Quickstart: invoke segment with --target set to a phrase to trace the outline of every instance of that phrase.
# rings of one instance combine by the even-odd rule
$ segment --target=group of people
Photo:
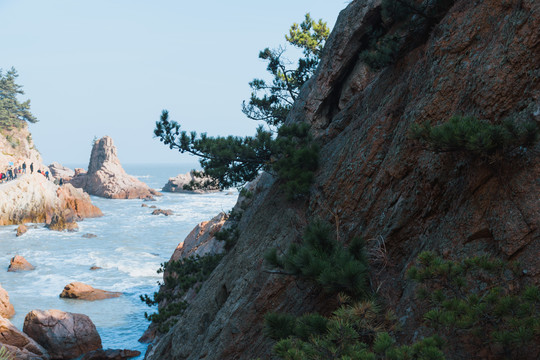
[[[15,179],[19,176],[27,173],[27,166],[26,162],[23,162],[22,165],[16,166],[12,166],[4,170],[0,171],[0,184]],[[48,179],[50,179],[49,175],[49,171],[43,171],[39,169],[36,171],[44,176]],[[34,171],[34,165],[32,162],[29,166],[29,172],[31,175]]]

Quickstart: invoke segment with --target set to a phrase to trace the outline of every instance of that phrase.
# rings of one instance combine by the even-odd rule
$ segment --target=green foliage
[[[305,124],[294,124],[280,127],[277,138],[273,139],[273,133],[259,127],[255,136],[251,137],[209,137],[203,133],[198,138],[196,133],[192,131],[189,135],[184,131],[180,131],[180,126],[177,122],[169,120],[168,112],[164,110],[154,132],[157,137],[172,149],[176,148],[182,153],[188,153],[200,157],[200,162],[205,174],[216,180],[219,187],[223,189],[235,186],[240,186],[256,178],[261,170],[276,172],[289,198],[296,198],[307,193],[318,164],[318,147],[313,141],[309,133],[309,126]]]
[[[284,58],[285,48],[271,49],[267,48],[260,52],[259,58],[268,62],[267,71],[272,75],[272,82],[269,83],[262,79],[255,79],[249,84],[253,92],[247,105],[245,101],[242,106],[242,111],[248,118],[259,121],[265,121],[268,125],[278,127],[283,124],[302,86],[313,74],[319,62],[321,53],[325,42],[329,35],[329,29],[326,23],[321,20],[317,22],[310,17],[309,12],[301,24],[293,24],[289,31],[289,35],[285,36],[288,43],[303,50],[304,58],[299,58],[297,67],[292,69],[288,68],[290,61]]]
[[[157,272],[166,274],[164,283],[159,292],[155,292],[152,297],[145,294],[140,296],[140,299],[149,306],[153,306],[158,305],[158,313],[149,314],[145,313],[145,318],[158,325],[158,330],[165,334],[169,329],[177,320],[177,316],[183,314],[188,304],[183,298],[189,289],[194,288],[196,291],[209,276],[224,256],[223,254],[213,254],[215,255],[193,256],[184,259],[163,263]]]
[[[469,341],[476,341],[479,347],[488,344],[497,344],[502,346],[502,356],[516,358],[525,353],[540,340],[540,290],[535,286],[530,286],[520,290],[511,291],[502,287],[508,282],[508,275],[511,265],[487,256],[472,257],[459,261],[445,260],[430,252],[424,252],[418,256],[418,265],[410,268],[408,274],[410,278],[420,283],[419,290],[420,297],[426,304],[429,310],[423,315],[427,324],[450,339],[465,335]]]
[[[410,137],[423,143],[435,152],[460,151],[465,151],[478,156],[489,156],[498,153],[506,153],[520,147],[530,147],[538,141],[540,134],[540,128],[536,122],[532,120],[521,122],[508,119],[499,124],[494,124],[469,116],[453,116],[448,122],[433,127],[427,122],[420,125],[414,123],[410,129]]]
[[[37,122],[37,119],[30,113],[30,100],[20,103],[17,98],[18,95],[24,95],[24,91],[22,90],[22,86],[18,85],[15,81],[18,76],[17,72],[13,67],[4,74],[1,68],[0,71],[0,128],[5,128],[20,127],[26,121],[33,123]]]
[[[221,241],[225,241],[225,245],[224,247],[226,251],[230,251],[233,248],[237,241],[240,235],[239,231],[236,223],[229,228],[223,229],[216,233],[215,232],[215,237],[216,239]]]
[[[289,199],[296,199],[308,193],[318,162],[319,148],[313,141],[307,124],[294,124],[282,126],[303,84],[312,76],[319,61],[319,57],[330,30],[322,20],[315,22],[308,13],[302,25],[294,24],[286,38],[289,43],[303,50],[304,58],[299,59],[297,69],[288,69],[287,60],[283,58],[284,49],[271,50],[267,48],[259,53],[259,57],[268,62],[267,69],[273,79],[271,85],[261,79],[254,79],[250,84],[253,91],[248,105],[244,101],[242,111],[251,119],[265,121],[269,129],[260,126],[254,136],[239,137],[235,136],[219,137],[208,137],[205,132],[199,136],[194,132],[181,131],[179,123],[169,120],[169,113],[163,109],[160,121],[156,122],[155,136],[171,149],[175,148],[182,153],[188,153],[198,157],[205,174],[217,181],[221,189],[243,185],[247,182],[254,180],[261,171],[268,171],[276,173]],[[272,128],[277,128],[277,137],[275,137]]]
[[[270,266],[276,267],[284,270],[286,274],[302,277],[314,282],[322,287],[325,292],[330,293],[344,292],[356,298],[368,297],[369,292],[368,273],[367,263],[361,239],[353,239],[351,247],[345,248],[335,239],[330,225],[321,221],[314,221],[307,227],[301,244],[292,243],[284,256],[278,256],[276,249],[270,249],[265,255],[265,259]]]
[[[330,359],[367,359],[371,360],[382,359],[407,360],[411,359],[434,360],[445,359],[441,350],[442,344],[441,338],[435,337],[425,338],[410,346],[399,346],[389,332],[395,328],[388,316],[383,316],[372,301],[345,305],[336,310],[331,317],[326,318],[318,314],[309,314],[296,318],[289,315],[269,313],[265,318],[265,330],[267,334],[278,341],[273,350],[279,358],[288,360],[305,359],[323,360]]]
[[[7,349],[6,347],[2,346],[0,346],[0,360],[14,360],[13,356],[11,354]]]

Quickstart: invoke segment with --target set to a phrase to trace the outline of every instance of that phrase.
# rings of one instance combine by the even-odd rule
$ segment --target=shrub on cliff
[[[186,309],[188,304],[183,298],[189,289],[193,289],[196,291],[209,276],[224,256],[223,254],[213,254],[215,255],[193,256],[184,259],[163,263],[157,273],[166,273],[167,275],[159,292],[154,292],[152,297],[145,294],[140,296],[141,301],[145,302],[149,306],[153,306],[158,305],[158,312],[151,314],[145,313],[145,318],[158,325],[158,330],[165,334],[169,329],[177,320],[177,316],[181,315]]]
[[[18,76],[17,72],[14,67],[4,73],[0,68],[0,128],[4,128],[19,127],[26,121],[33,123],[39,121],[30,113],[30,99],[20,103],[17,98],[18,95],[25,95],[21,85],[16,84],[15,80]]]
[[[433,127],[427,122],[420,124],[413,124],[410,129],[410,137],[421,142],[435,152],[463,151],[482,156],[489,156],[498,153],[507,153],[520,147],[529,147],[535,144],[540,136],[540,128],[534,120],[516,121],[512,119],[506,119],[502,123],[494,124],[469,116],[454,116],[447,122]]]
[[[265,255],[266,262],[273,267],[280,269],[280,274],[292,275],[304,278],[314,282],[322,287],[325,292],[330,293],[344,292],[356,298],[361,298],[369,296],[369,287],[367,261],[365,254],[363,240],[355,237],[347,248],[338,242],[333,235],[330,224],[320,221],[313,221],[305,230],[302,244],[292,243],[286,253],[280,256],[275,248],[269,250]]]
[[[418,296],[428,310],[424,315],[426,324],[458,346],[462,345],[464,340],[472,347],[478,349],[487,346],[495,352],[494,356],[513,359],[526,358],[535,351],[540,340],[540,289],[536,286],[521,287],[517,278],[520,269],[516,264],[504,262],[484,255],[456,261],[443,259],[431,252],[423,252],[418,257],[417,265],[410,268],[408,276],[419,284],[417,291]],[[458,349],[448,349],[454,354]]]
[[[443,344],[440,338],[436,336],[423,339],[411,345],[398,345],[395,338],[390,334],[396,331],[395,320],[391,313],[382,314],[374,302],[369,301],[343,305],[328,318],[323,317],[318,314],[310,314],[299,317],[280,314],[266,314],[265,319],[265,331],[267,335],[278,341],[272,350],[279,358],[288,360],[307,359],[319,360],[328,359],[354,359],[365,360],[388,359],[407,359],[440,360],[444,358],[441,348]]]

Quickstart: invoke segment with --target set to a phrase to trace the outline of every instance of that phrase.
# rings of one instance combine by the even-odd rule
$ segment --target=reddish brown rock
[[[314,286],[301,286],[290,278],[266,273],[262,255],[270,248],[286,249],[292,242],[300,241],[307,223],[318,217],[338,226],[340,239],[345,243],[356,236],[382,241],[367,241],[367,251],[375,251],[384,242],[387,262],[371,262],[370,282],[379,299],[394,311],[402,326],[399,343],[407,344],[431,334],[424,325],[423,311],[415,298],[415,284],[406,277],[407,270],[420,252],[430,250],[454,259],[491,253],[505,260],[518,260],[522,265],[522,283],[540,284],[540,151],[536,148],[508,154],[502,161],[488,162],[465,153],[434,153],[421,148],[409,139],[410,125],[426,121],[435,124],[446,121],[454,114],[472,115],[498,124],[510,115],[540,121],[538,62],[540,55],[540,2],[534,0],[512,1],[488,0],[477,2],[458,0],[425,37],[406,42],[396,62],[379,71],[368,70],[358,56],[368,46],[367,36],[380,21],[380,0],[355,0],[341,14],[327,43],[316,74],[304,87],[288,117],[288,122],[308,122],[320,147],[320,162],[309,196],[302,202],[288,203],[279,186],[268,179],[265,184],[269,188],[256,195],[238,225],[240,235],[234,249],[224,257],[175,326],[149,349],[146,360],[167,360],[181,358],[271,358],[273,342],[263,335],[264,313],[271,311],[299,315],[311,312],[330,313],[336,308],[331,299]],[[471,353],[456,351],[463,339],[459,337],[448,339],[444,349],[447,360],[478,358],[502,359],[495,349],[474,349]],[[538,359],[538,351],[530,351],[525,358]]]
[[[142,354],[138,351],[131,350],[109,349],[102,349],[98,350],[95,350],[91,352],[85,354],[80,360],[123,360],[139,356]]]
[[[77,219],[91,218],[104,216],[99,208],[92,204],[91,200],[88,194],[70,184],[65,184],[57,189],[57,197],[60,199],[62,208],[68,209],[72,211]]]
[[[28,229],[26,225],[24,224],[22,224],[17,227],[17,229],[16,236],[18,237],[22,235],[28,231]]]
[[[123,294],[120,292],[112,292],[99,289],[96,289],[89,285],[79,282],[72,282],[64,287],[63,291],[59,296],[62,298],[67,298],[83,300],[90,300],[90,301],[107,299],[121,296]]]
[[[87,173],[80,172],[75,175],[70,182],[73,186],[83,189],[90,194],[107,198],[119,199],[148,198],[161,195],[160,193],[150,188],[144,183],[134,177],[127,174],[122,167],[118,158],[116,149],[111,138],[106,136],[94,142],[91,154]]]
[[[24,257],[17,255],[10,260],[10,264],[8,268],[8,272],[26,271],[35,270],[34,266],[29,263]]]
[[[168,216],[173,214],[173,211],[169,209],[164,209],[166,210],[160,209],[156,209],[150,214],[155,215],[163,215]]]
[[[9,298],[8,292],[0,286],[0,317],[9,318],[11,318],[15,313],[14,306],[10,303]]]
[[[98,270],[103,268],[98,266],[93,266],[89,268],[91,269],[89,270]]]
[[[0,316],[0,347],[4,347],[13,360],[48,360],[50,357],[45,349],[30,337],[13,326],[10,321]]]
[[[47,350],[51,358],[56,359],[73,359],[85,353],[102,348],[101,339],[94,325],[88,316],[83,314],[69,313],[58,310],[50,310],[44,311],[38,310],[34,310],[26,315],[24,322],[23,331],[30,337]]]

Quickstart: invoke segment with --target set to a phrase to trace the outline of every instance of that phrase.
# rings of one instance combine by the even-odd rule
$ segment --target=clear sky
[[[249,80],[266,75],[266,63],[257,57],[260,50],[285,44],[284,36],[292,23],[302,21],[305,13],[310,12],[313,18],[326,20],[332,28],[339,13],[351,1],[347,0],[229,0],[184,1],[176,0],[0,0],[1,68],[5,70],[14,66],[19,73],[18,82],[26,93],[21,99],[31,99],[31,111],[40,121],[30,126],[34,141],[46,164],[56,161],[65,164],[88,163],[93,137],[112,136],[122,163],[196,163],[196,159],[169,149],[153,137],[153,129],[162,109],[168,109],[172,119],[179,121],[184,130],[202,132],[212,135],[252,135],[258,123],[246,118],[241,111],[241,103],[250,97]]]

